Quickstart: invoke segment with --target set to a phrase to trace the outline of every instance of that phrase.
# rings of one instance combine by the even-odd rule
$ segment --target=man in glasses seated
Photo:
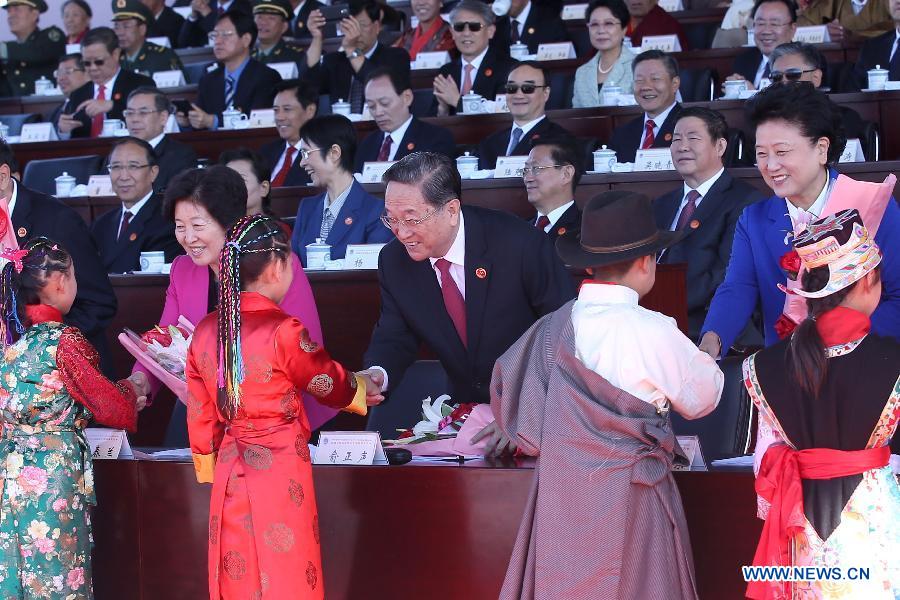
[[[355,172],[361,172],[365,162],[382,161],[396,161],[413,152],[425,151],[440,153],[454,159],[457,147],[449,130],[420,120],[410,113],[413,95],[407,70],[400,72],[382,67],[373,71],[369,77],[365,90],[367,107],[379,130],[370,134],[360,143],[355,162]]]
[[[579,231],[581,226],[581,211],[575,202],[575,191],[583,172],[583,155],[581,147],[571,136],[553,137],[547,136],[535,140],[524,167],[522,176],[529,202],[537,211],[535,218],[531,221],[536,228],[545,233],[554,245],[559,236],[565,235],[569,231]]]
[[[461,56],[442,66],[433,83],[434,100],[430,115],[452,115],[462,111],[462,96],[472,92],[493,101],[497,94],[502,94],[513,62],[508,56],[498,53],[488,46],[495,33],[494,15],[489,5],[477,0],[461,0],[451,12],[452,36]]]
[[[861,47],[858,58],[855,64],[854,74],[858,85],[860,89],[868,88],[867,72],[877,66],[889,70],[889,81],[900,81],[900,57],[897,53],[897,31],[900,31],[900,0],[883,0],[887,5],[894,26],[890,31],[866,41]]]
[[[71,137],[75,138],[100,137],[103,131],[104,118],[122,120],[128,96],[133,90],[144,86],[155,88],[155,83],[150,77],[122,69],[120,65],[121,51],[116,33],[109,27],[99,27],[88,31],[81,44],[83,63],[91,81],[72,92],[66,109],[59,119],[58,128],[61,138]]]
[[[545,71],[539,63],[533,61],[519,62],[509,73],[505,87],[506,101],[514,123],[506,129],[494,133],[482,141],[479,148],[479,164],[481,169],[493,169],[496,165],[497,158],[501,156],[519,156],[528,154],[535,140],[546,136],[561,137],[569,136],[568,131],[546,118],[545,105],[551,95]]]
[[[755,47],[738,54],[735,58],[733,68],[734,73],[725,79],[730,80],[746,80],[748,89],[759,89],[762,79],[770,79],[771,67],[770,55],[777,46],[792,41],[797,27],[797,9],[792,0],[756,0],[751,15],[754,34]]]
[[[155,21],[153,13],[141,0],[118,0],[114,3],[113,14],[113,28],[118,38],[121,51],[121,65],[124,69],[150,75],[157,72],[171,70],[184,70],[181,61],[172,49],[148,41],[149,24]]]
[[[58,123],[60,117],[66,110],[69,106],[69,100],[72,92],[79,88],[90,80],[86,72],[80,53],[78,54],[67,54],[60,57],[57,70],[54,73],[54,77],[57,81],[57,85],[67,100],[53,111],[49,121],[55,124]]]
[[[121,209],[108,211],[93,222],[90,229],[107,273],[122,273],[140,270],[140,253],[145,252],[164,251],[167,264],[184,251],[175,238],[173,222],[166,220],[162,213],[161,198],[153,192],[153,181],[158,176],[157,156],[150,144],[140,139],[129,137],[118,140],[113,146],[108,159],[108,169],[113,190],[121,205]]]

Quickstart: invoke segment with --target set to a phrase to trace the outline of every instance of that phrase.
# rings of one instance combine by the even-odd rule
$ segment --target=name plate
[[[58,139],[56,133],[53,123],[30,123],[22,125],[19,142],[21,143],[44,142]]]
[[[395,161],[383,161],[379,162],[374,161],[370,162],[364,162],[361,181],[363,183],[381,183],[383,174]]]
[[[274,109],[268,108],[270,109],[255,109],[251,111],[249,119],[249,127],[254,128],[262,128],[275,127],[275,120]]]
[[[865,162],[865,158],[862,149],[860,140],[857,138],[852,138],[847,141],[845,148],[841,155],[840,154],[839,162]]]
[[[186,85],[183,72],[177,69],[173,70],[160,71],[153,73],[152,77],[158,88],[168,88],[182,86]]]
[[[674,170],[674,167],[670,150],[667,148],[652,148],[654,149],[638,150],[636,154],[634,171],[657,171]]]
[[[575,20],[584,19],[588,4],[584,3],[582,4],[572,4],[563,6],[561,17],[564,20]]]
[[[571,59],[576,57],[574,46],[571,42],[559,42],[553,43],[540,44],[538,48],[537,57],[538,61]]]
[[[684,11],[684,6],[682,0],[659,0],[658,5],[664,10],[669,13],[679,11]]]
[[[521,171],[524,167],[527,160],[528,156],[504,156],[497,159],[494,175],[495,178],[517,177],[521,177]]]
[[[173,6],[172,8],[174,11],[185,19],[189,18],[192,12],[192,8],[188,5],[189,6]]]
[[[81,45],[76,43],[72,44],[66,43],[65,50],[66,54],[81,54]]]
[[[660,35],[658,36],[643,36],[640,48],[641,53],[648,50],[658,50],[669,53],[676,52],[680,52],[682,49],[677,35]]]
[[[672,470],[697,471],[707,471],[707,466],[702,454],[699,437],[695,435],[689,436],[676,436],[679,445],[687,458],[687,464],[677,463],[673,464]]]
[[[107,196],[113,196],[115,195],[112,188],[110,175],[91,175],[87,186],[88,196],[92,197]]]
[[[298,77],[298,70],[296,62],[286,62],[269,63],[267,66],[277,71],[283,80],[294,79]]]
[[[509,113],[509,108],[507,102],[507,98],[506,94],[496,94],[494,102],[494,112],[499,113]]]
[[[170,39],[166,36],[155,36],[153,37],[147,37],[146,41],[157,45],[162,47],[171,48],[171,44]]]
[[[795,42],[801,42],[813,44],[831,42],[830,37],[826,25],[819,25],[815,26],[807,26],[797,27],[793,40]]]
[[[452,61],[448,51],[431,51],[429,52],[419,52],[415,60],[411,62],[411,69],[437,69]]]
[[[366,431],[348,432],[336,431],[338,432],[320,432],[319,443],[312,464],[333,465],[362,465],[387,464],[387,459],[383,449],[379,433]]]
[[[84,431],[94,460],[101,459],[113,459],[122,458],[133,459],[134,456],[128,441],[127,435],[125,431],[105,428],[88,428]]]
[[[346,250],[343,268],[348,270],[367,269],[378,269],[378,259],[381,249],[387,244],[348,244]]]

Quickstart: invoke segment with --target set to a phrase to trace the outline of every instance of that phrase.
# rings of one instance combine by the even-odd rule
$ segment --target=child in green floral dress
[[[90,573],[91,538],[89,508],[95,502],[90,452],[83,431],[90,420],[116,428],[136,429],[136,412],[145,404],[148,387],[146,376],[140,373],[114,384],[98,371],[99,356],[77,328],[63,324],[63,317],[71,308],[77,289],[71,255],[45,238],[36,238],[20,250],[4,249],[0,256],[8,261],[0,272],[0,401],[0,592],[0,598],[78,600],[93,598]]]

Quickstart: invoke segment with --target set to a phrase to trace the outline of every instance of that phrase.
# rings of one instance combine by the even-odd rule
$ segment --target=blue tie
[[[235,83],[234,78],[230,75],[226,75],[225,84],[225,109],[231,108],[235,92]]]

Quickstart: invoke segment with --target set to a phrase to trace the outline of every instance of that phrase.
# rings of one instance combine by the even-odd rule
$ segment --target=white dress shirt
[[[755,88],[759,89],[764,72],[770,58],[764,55],[759,65],[755,76],[753,82]]]
[[[271,174],[273,178],[279,173],[284,163],[287,153],[287,149],[292,145],[285,142],[285,146],[283,150],[279,159],[273,168]],[[293,145],[295,149],[294,157],[293,157],[291,165],[292,166],[299,156],[300,146],[300,140],[298,140],[296,144]]]
[[[12,220],[12,216],[15,208],[17,197],[17,184],[15,179],[11,179],[12,187],[12,193],[10,198],[7,204],[10,221]]]
[[[148,140],[148,143],[155,149],[161,142],[164,138],[165,136],[165,132],[164,132],[159,135],[155,137],[150,140]]]
[[[547,215],[543,215],[539,210],[537,214],[537,220],[542,216],[546,216],[550,222],[542,229],[545,233],[550,231],[554,227],[556,223],[569,208],[574,205],[574,200],[571,201],[556,208],[550,211]]]
[[[470,64],[473,66],[473,70],[471,74],[471,79],[473,86],[483,60],[489,48],[486,47],[484,51],[472,60],[469,64],[465,58],[461,58],[460,85],[460,92],[465,78],[465,65]]]
[[[888,62],[889,64],[892,59],[897,49],[900,44],[900,29],[895,29],[895,41],[890,54]],[[888,68],[888,65],[886,65],[882,68]]]
[[[349,186],[336,198],[332,200],[329,197],[326,190],[325,201],[323,204],[323,218],[324,220],[325,210],[328,209],[334,218],[336,224],[337,217],[341,209],[353,186],[352,180]]]
[[[105,89],[105,100],[112,101],[112,91],[118,76],[122,69],[118,69],[111,79],[104,83]],[[93,98],[96,99],[98,98],[100,87],[98,84],[94,83],[93,94]]]
[[[120,223],[117,232],[121,230],[122,223],[124,219],[125,210],[131,213],[131,215],[129,223],[131,223],[153,194],[152,189],[148,194],[129,208],[122,202],[122,213],[120,216]]]
[[[582,285],[571,315],[575,336],[576,356],[587,367],[617,387],[659,408],[665,407],[667,400],[678,413],[688,418],[696,418],[711,412],[720,400],[725,376],[711,357],[697,348],[677,327],[674,319],[639,306],[637,291],[622,285],[588,283]]]
[[[524,26],[528,18],[532,4],[530,0],[529,1],[522,10],[519,15],[515,18],[511,17],[510,20],[511,27],[515,27],[518,22],[518,31],[520,39],[525,33]]]
[[[522,133],[519,138],[520,143],[532,129],[544,119],[547,115],[541,115],[541,116],[533,120],[523,124],[513,123],[507,143],[507,150],[513,150],[509,148],[512,141],[514,132],[516,128],[522,129]]]
[[[701,195],[695,201],[695,211],[699,206],[711,188],[722,175],[724,172],[724,166],[717,173],[707,180],[695,188],[691,188],[686,182],[683,187],[683,198],[672,222],[669,227],[670,230],[674,231],[681,213],[687,204],[687,195],[694,189]]]
[[[815,201],[808,209],[803,209],[796,206],[786,199],[786,203],[792,226],[796,232],[798,224],[802,223],[807,224],[818,219],[822,213],[835,181],[829,177],[828,180]]]
[[[402,124],[393,131],[387,134],[391,137],[392,141],[390,151],[387,160],[391,161],[394,160],[401,143],[413,119],[412,114],[403,124]],[[382,144],[384,140],[384,137],[382,137]]]
[[[654,140],[658,135],[661,127],[672,110],[677,103],[677,101],[655,117],[651,117],[655,125],[653,130],[654,136]],[[644,116],[644,128],[642,131],[639,146],[643,143],[644,138],[646,135],[646,124],[651,118],[645,111]]]

